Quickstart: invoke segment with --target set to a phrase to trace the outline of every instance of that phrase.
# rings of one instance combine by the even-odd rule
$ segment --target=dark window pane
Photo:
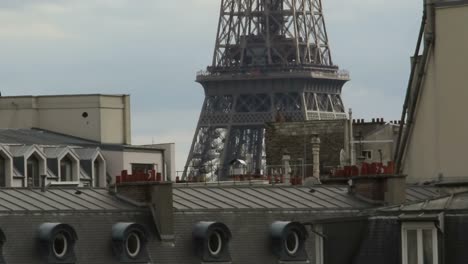
[[[61,181],[72,181],[72,162],[69,158],[65,157],[67,158],[63,158],[60,163],[60,167]]]
[[[38,187],[40,186],[39,171],[39,162],[37,158],[33,156],[29,158],[27,162],[27,172],[28,184],[32,185],[34,187]]]
[[[154,168],[154,164],[132,164],[132,174],[137,174],[146,173],[144,174],[148,173],[149,170],[153,170]]]
[[[6,185],[6,164],[5,159],[4,159],[0,157],[0,187],[5,187]]]
[[[407,233],[407,250],[408,264],[418,264],[417,254],[417,231],[415,230],[408,230]]]
[[[100,185],[100,180],[99,182],[100,176],[100,168],[99,164],[100,165],[98,161],[94,161],[93,168],[94,166],[94,185],[95,187],[99,187]]]
[[[422,230],[423,234],[423,263],[426,264],[433,264],[433,260],[434,256],[433,251],[433,239],[432,230]]]

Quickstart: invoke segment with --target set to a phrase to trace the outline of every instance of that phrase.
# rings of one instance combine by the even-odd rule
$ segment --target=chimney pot
[[[46,192],[47,189],[46,182],[47,175],[42,175],[40,176],[41,178],[41,192]]]

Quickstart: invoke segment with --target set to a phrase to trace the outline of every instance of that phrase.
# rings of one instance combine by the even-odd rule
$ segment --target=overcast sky
[[[0,90],[3,95],[24,95],[98,93],[132,94],[132,131],[134,144],[173,142],[177,144],[177,169],[183,168],[204,97],[202,88],[194,81],[197,71],[203,69],[211,62],[217,25],[220,0],[0,0]],[[353,108],[354,116],[361,118],[384,117],[388,119],[399,119],[409,73],[409,58],[414,51],[417,35],[422,14],[422,0],[323,0],[325,16],[334,63],[350,71],[352,80],[344,88],[344,102],[347,108]]]

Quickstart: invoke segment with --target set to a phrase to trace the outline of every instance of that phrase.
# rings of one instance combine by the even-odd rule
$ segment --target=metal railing
[[[197,72],[197,77],[210,77],[223,76],[223,74],[228,74],[238,76],[246,76],[262,74],[279,73],[285,73],[298,72],[296,73],[313,72],[317,76],[329,77],[348,78],[350,77],[349,71],[345,70],[340,70],[336,67],[325,67],[321,65],[289,65],[285,66],[255,66],[249,67],[216,67],[214,68],[210,67],[206,70],[202,70]]]
[[[184,178],[184,171],[176,171],[176,183],[195,184],[193,183],[204,184],[211,184],[216,183],[221,184],[230,183],[234,184],[239,183],[258,183],[281,184],[297,184],[301,183],[307,178],[312,176],[313,168],[312,164],[294,164],[289,166],[279,165],[269,165],[258,168],[250,166],[220,166],[216,165],[202,166],[191,166],[186,168],[186,173]]]

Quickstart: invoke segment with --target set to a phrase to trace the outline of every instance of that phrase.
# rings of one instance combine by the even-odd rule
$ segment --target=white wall
[[[128,95],[61,95],[59,96],[37,96],[9,97],[0,97],[0,128],[38,128],[75,136],[104,143],[117,144],[131,144],[130,123],[130,101]],[[82,115],[86,113],[86,117]]]
[[[107,172],[112,178],[112,182],[115,182],[115,177],[121,174],[121,171],[124,170],[124,161],[123,156],[124,156],[122,151],[115,151],[101,150],[102,154],[103,155],[105,160],[106,160]]]
[[[156,152],[150,152],[136,151],[126,150],[124,153],[124,169],[129,171],[130,174],[132,170],[131,165],[132,163],[145,164],[154,164],[156,165],[155,170],[156,168],[157,172],[162,173],[163,169],[162,153]]]
[[[468,100],[468,83],[466,79],[468,72],[468,5],[461,5],[436,8],[435,21],[435,44],[430,54],[428,65],[416,113],[416,117],[409,143],[406,157],[404,161],[404,173],[408,175],[408,181],[413,182],[436,179],[440,176],[447,179],[468,179],[468,170],[466,166],[468,159],[467,151],[468,147],[468,121],[465,107]]]
[[[169,180],[175,181],[176,177],[176,173],[175,152],[175,143],[169,143],[165,144],[157,144],[151,145],[152,147],[162,149],[165,151],[165,157],[166,173]]]

